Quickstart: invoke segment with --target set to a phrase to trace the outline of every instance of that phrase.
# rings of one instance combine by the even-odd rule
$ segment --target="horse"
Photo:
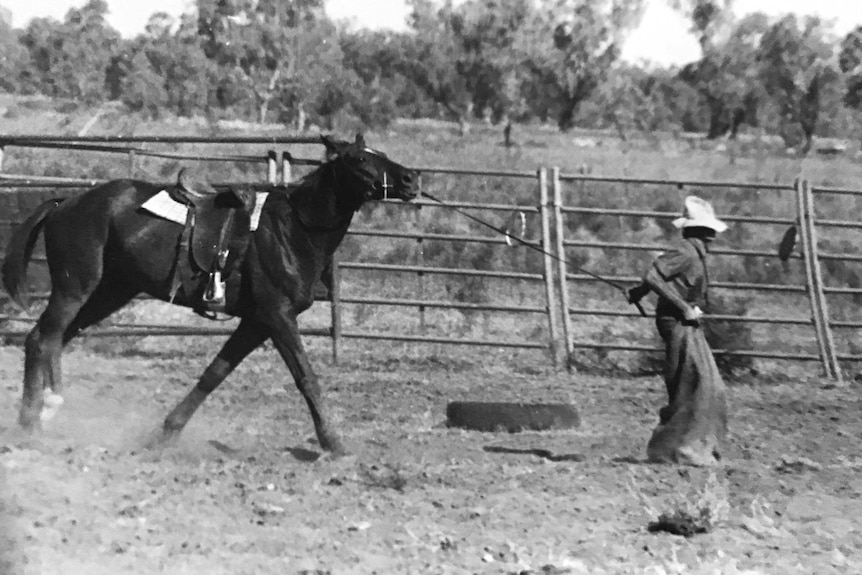
[[[308,406],[321,449],[336,456],[347,452],[324,403],[318,380],[300,338],[297,317],[314,303],[314,287],[345,235],[356,211],[367,201],[394,197],[408,202],[418,195],[418,172],[397,163],[379,151],[367,147],[360,133],[352,143],[321,136],[327,158],[303,179],[287,186],[269,186],[256,231],[246,231],[247,245],[227,257],[223,312],[241,320],[189,393],[171,410],[157,434],[159,442],[174,440],[209,394],[253,351],[269,338],[288,368]],[[120,179],[104,183],[76,196],[50,200],[38,207],[14,233],[8,245],[2,268],[2,283],[13,300],[24,307],[26,270],[39,234],[43,234],[51,284],[50,297],[34,328],[26,335],[23,394],[18,423],[26,430],[40,429],[43,417],[62,404],[61,355],[64,346],[84,329],[108,317],[141,293],[181,306],[200,308],[199,294],[184,285],[178,290],[175,279],[179,260],[190,257],[177,246],[185,232],[178,223],[148,214],[140,207],[164,187],[140,180]],[[187,198],[244,198],[242,191],[232,190],[212,195],[192,190],[184,193]],[[235,228],[249,230],[250,215],[245,208],[238,207]]]

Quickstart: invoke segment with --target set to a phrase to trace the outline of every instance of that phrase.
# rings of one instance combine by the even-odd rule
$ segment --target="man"
[[[642,284],[629,290],[628,301],[635,304],[652,290],[659,296],[656,311],[656,327],[665,344],[665,360],[664,379],[668,396],[668,404],[659,410],[660,422],[654,431],[647,448],[648,458],[652,461],[684,463],[694,465],[712,465],[720,458],[720,449],[725,439],[727,424],[725,387],[701,328],[702,309],[707,303],[708,278],[707,259],[710,245],[718,234],[726,231],[727,225],[716,217],[710,203],[696,196],[688,196],[685,201],[684,215],[673,222],[682,232],[683,241],[657,258],[644,277]]]

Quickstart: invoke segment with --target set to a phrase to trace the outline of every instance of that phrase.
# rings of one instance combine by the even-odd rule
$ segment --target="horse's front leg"
[[[198,408],[208,396],[251,352],[264,342],[269,335],[268,329],[260,323],[244,318],[225,343],[216,357],[206,369],[195,386],[188,394],[171,412],[164,421],[162,436],[163,441],[175,438],[183,429]]]
[[[269,319],[271,323],[271,336],[273,343],[287,365],[294,378],[296,385],[308,404],[321,448],[335,455],[345,455],[346,450],[336,431],[334,430],[324,404],[318,379],[311,366],[301,340],[296,315],[292,310],[286,311],[282,310]]]

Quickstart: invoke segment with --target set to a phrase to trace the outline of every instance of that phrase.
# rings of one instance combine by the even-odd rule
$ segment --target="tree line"
[[[62,21],[40,17],[15,30],[0,13],[0,90],[20,94],[38,94],[90,104],[114,100],[149,118],[167,114],[284,122],[301,129],[311,122],[326,129],[345,118],[378,128],[398,117],[428,117],[455,120],[466,130],[472,121],[554,123],[563,131],[576,126],[617,129],[623,138],[632,132],[662,130],[706,133],[709,138],[735,137],[746,124],[780,136],[787,145],[807,152],[815,136],[856,137],[862,106],[862,25],[843,37],[837,36],[829,23],[815,17],[768,17],[760,12],[736,18],[730,0],[666,0],[685,16],[702,49],[699,59],[679,68],[627,63],[620,58],[620,47],[642,17],[646,0],[472,0],[460,1],[410,0],[407,32],[356,30],[336,24],[327,17],[322,0],[196,0],[196,11],[176,20],[164,13],[153,13],[143,33],[127,40],[107,23],[105,0],[89,0],[83,7],[70,9]]]

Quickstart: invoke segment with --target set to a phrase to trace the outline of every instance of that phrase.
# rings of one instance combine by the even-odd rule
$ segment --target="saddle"
[[[211,319],[215,317],[215,312],[225,311],[225,280],[242,260],[250,239],[250,216],[254,208],[255,196],[253,192],[231,189],[218,191],[207,184],[191,182],[183,168],[178,175],[177,184],[167,190],[172,199],[187,206],[187,215],[177,252],[177,256],[171,282],[170,301],[174,299],[180,288],[196,313]]]

